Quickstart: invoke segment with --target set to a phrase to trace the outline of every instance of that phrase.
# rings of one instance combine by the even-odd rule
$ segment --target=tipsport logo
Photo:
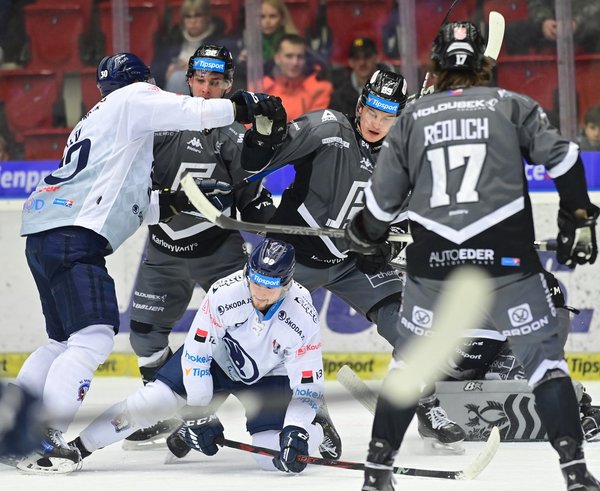
[[[223,73],[225,72],[225,61],[209,58],[194,58],[193,63],[193,70],[209,71]]]
[[[399,103],[388,101],[379,97],[372,93],[369,93],[365,104],[375,109],[395,115],[397,112],[399,107]]]

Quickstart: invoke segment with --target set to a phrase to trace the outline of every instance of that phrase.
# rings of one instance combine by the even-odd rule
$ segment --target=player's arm
[[[193,320],[189,331],[186,337],[181,358],[183,382],[187,395],[187,403],[191,406],[207,406],[211,400],[213,395],[213,383],[210,368],[213,357],[212,343],[219,337],[218,331],[222,330],[218,314],[213,311],[211,303],[214,303],[214,297],[210,291],[205,297]]]

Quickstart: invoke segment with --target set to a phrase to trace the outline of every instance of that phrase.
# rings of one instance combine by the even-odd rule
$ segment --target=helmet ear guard
[[[481,70],[485,49],[485,42],[480,32],[476,26],[470,22],[448,22],[442,26],[432,44],[430,59],[437,61],[442,70],[471,71],[477,72]]]

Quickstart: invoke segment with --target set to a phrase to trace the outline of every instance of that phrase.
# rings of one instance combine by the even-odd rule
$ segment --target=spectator
[[[334,90],[331,99],[330,108],[341,112],[348,115],[354,115],[358,98],[360,95],[364,86],[376,70],[391,70],[391,67],[380,62],[375,43],[372,39],[363,37],[357,37],[352,42],[349,49],[348,60],[349,69],[345,67],[334,76],[333,81]]]
[[[586,52],[600,52],[600,0],[572,0],[573,32],[575,45],[578,50]],[[531,46],[535,49],[542,50],[549,47],[554,48],[557,37],[557,23],[554,6],[554,0],[528,0],[528,11],[530,19],[530,29],[532,40]]]
[[[333,86],[329,81],[323,79],[320,66],[316,65],[312,67],[307,64],[307,45],[305,39],[296,34],[286,34],[279,41],[276,46],[274,58],[274,66],[270,75],[266,75],[263,80],[263,91],[281,98],[286,109],[289,121],[307,112],[328,107],[330,102]]]
[[[600,151],[600,105],[595,105],[588,109],[585,115],[584,127],[582,129],[579,140],[580,150],[583,151]]]
[[[164,49],[158,51],[157,55],[152,65],[153,72],[156,76],[157,85],[169,91],[185,94],[189,94],[186,79],[186,73],[189,60],[200,44],[231,45],[236,43],[225,43],[225,23],[221,18],[212,16],[210,2],[209,0],[184,0],[181,9],[181,15],[180,26],[166,40]]]

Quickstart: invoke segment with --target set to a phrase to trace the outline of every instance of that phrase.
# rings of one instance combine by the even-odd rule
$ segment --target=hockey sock
[[[393,450],[398,450],[403,440],[405,434],[414,416],[416,409],[416,404],[406,408],[397,407],[393,405],[384,397],[379,397],[377,403],[372,430],[372,438],[387,441]]]
[[[36,349],[27,359],[20,370],[16,380],[17,385],[21,386],[40,399],[43,395],[45,380],[50,368],[55,359],[67,349],[67,342],[63,343],[50,339],[48,344]]]
[[[535,387],[533,390],[535,397],[536,409],[541,419],[548,434],[549,441],[553,442],[560,437],[570,437],[580,445],[583,440],[583,434],[580,421],[579,409],[572,383],[570,377],[565,375],[554,378],[550,378]]]
[[[90,385],[93,374],[100,364],[104,362],[112,350],[114,339],[114,332],[112,326],[104,325],[93,325],[76,332],[69,337],[66,350],[56,358],[50,367],[47,375],[43,393],[43,401],[48,413],[49,420],[53,428],[65,432],[80,406]]]

